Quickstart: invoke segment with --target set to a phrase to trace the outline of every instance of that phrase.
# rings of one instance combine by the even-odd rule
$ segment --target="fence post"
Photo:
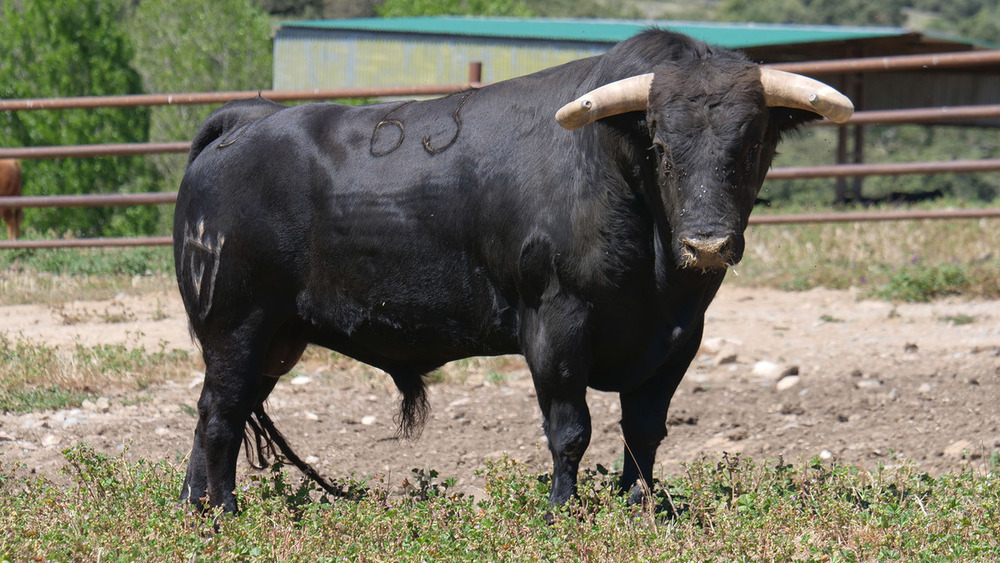
[[[468,68],[468,82],[471,84],[478,84],[482,82],[482,62],[478,61],[474,61],[469,63]]]

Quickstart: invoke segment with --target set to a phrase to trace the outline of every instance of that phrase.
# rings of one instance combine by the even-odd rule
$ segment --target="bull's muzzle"
[[[681,247],[680,263],[683,268],[704,270],[725,269],[738,262],[736,240],[731,236],[710,238],[684,238],[680,239]]]

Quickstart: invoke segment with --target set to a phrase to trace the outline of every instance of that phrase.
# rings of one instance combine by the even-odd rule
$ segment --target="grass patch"
[[[173,274],[173,253],[171,247],[136,247],[131,248],[59,249],[21,249],[0,251],[0,270],[15,269],[29,269],[34,271],[73,276],[144,275],[157,272]]]
[[[453,492],[448,480],[431,471],[413,472],[403,493],[388,493],[399,483],[344,481],[352,500],[323,498],[310,483],[288,475],[280,467],[245,480],[237,491],[243,511],[239,516],[218,518],[219,531],[213,534],[212,523],[175,501],[183,477],[177,465],[167,462],[130,461],[126,455],[110,457],[83,445],[65,452],[71,485],[63,489],[18,467],[0,466],[0,522],[6,531],[0,538],[0,560],[248,560],[529,560],[925,560],[991,560],[1000,556],[1000,476],[971,471],[934,478],[906,468],[868,473],[851,466],[813,462],[799,466],[777,463],[758,465],[734,455],[688,465],[687,473],[658,482],[652,508],[630,506],[615,492],[617,476],[600,468],[582,473],[579,498],[551,513],[547,504],[548,480],[507,459],[492,463],[484,472],[486,496],[477,500]]]
[[[864,295],[890,301],[919,302],[928,302],[937,298],[968,293],[970,284],[967,266],[952,264],[936,264],[924,267],[910,264],[896,271],[889,272],[885,281],[870,288]]]
[[[950,324],[954,326],[961,326],[974,323],[976,321],[975,317],[969,315],[963,314],[956,315],[951,315],[943,317],[941,320]]]
[[[140,293],[175,288],[172,249],[155,246],[154,248],[62,249],[0,250],[0,305],[32,303],[59,303],[74,300],[110,298],[124,291]]]
[[[761,286],[798,291],[821,287],[832,289],[858,288],[860,296],[891,301],[920,302],[953,295],[991,299],[1000,298],[1000,218],[973,220],[932,220],[891,222],[784,225],[760,225],[749,228],[746,235],[747,247],[743,261],[737,268],[740,276],[731,276],[727,282],[747,286]]]
[[[924,301],[951,295],[991,299],[1000,298],[1000,218],[979,219],[751,226],[748,230],[745,257],[728,283],[799,291],[820,287],[835,289],[858,288],[860,296],[895,301]],[[0,252],[0,305],[30,303],[61,303],[72,300],[111,298],[121,292],[175,291],[172,253],[170,248],[130,248],[122,249],[15,250]],[[784,204],[755,210],[756,215],[819,212],[831,209]],[[954,200],[913,206],[920,209],[970,206],[967,202]],[[434,376],[446,380],[453,375],[445,372]]]
[[[184,350],[167,350],[163,344],[159,350],[149,352],[142,346],[128,346],[124,344],[108,344],[92,346],[77,344],[70,350],[63,350],[56,347],[23,339],[12,339],[0,332],[0,411],[21,413],[49,409],[61,409],[79,407],[84,399],[93,398],[98,390],[117,389],[133,391],[144,389],[152,384],[185,374],[197,365],[195,360]]]

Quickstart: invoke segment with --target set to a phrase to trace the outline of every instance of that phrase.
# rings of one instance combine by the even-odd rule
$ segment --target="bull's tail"
[[[283,436],[277,429],[261,405],[254,412],[247,424],[247,433],[244,437],[244,445],[247,459],[251,466],[260,469],[269,467],[269,458],[282,459],[292,464],[329,494],[341,498],[353,498],[352,494],[341,486],[332,485],[315,470],[312,466],[300,458],[291,448]]]
[[[247,422],[247,431],[244,436],[245,455],[250,466],[259,469],[268,468],[271,459],[283,460],[292,464],[329,494],[342,498],[352,498],[351,493],[340,487],[331,484],[308,463],[303,460],[295,453],[264,410],[264,406],[260,405]],[[403,396],[403,399],[397,421],[400,433],[407,438],[416,437],[421,432],[429,410],[425,384],[420,375],[396,381]],[[399,386],[401,380],[405,385]]]
[[[425,383],[421,375],[411,375],[407,377],[398,377],[393,373],[394,382],[403,396],[400,411],[396,420],[399,427],[399,433],[406,439],[419,437],[425,423],[429,409],[429,403],[427,399]]]
[[[286,108],[286,106],[273,102],[262,97],[253,98],[230,101],[213,112],[199,128],[192,143],[188,161],[188,165],[195,160],[200,153],[213,142],[221,138],[228,133],[248,124]]]

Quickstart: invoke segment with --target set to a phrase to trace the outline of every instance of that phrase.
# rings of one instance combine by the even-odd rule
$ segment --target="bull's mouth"
[[[699,269],[703,271],[726,269],[738,263],[740,258],[733,237],[719,237],[715,238],[681,238],[680,264],[683,269]]]

